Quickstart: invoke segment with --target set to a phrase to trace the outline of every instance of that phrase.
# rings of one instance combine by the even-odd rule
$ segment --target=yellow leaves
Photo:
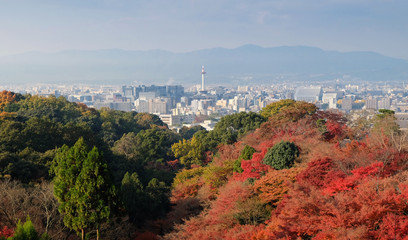
[[[197,138],[193,137],[190,141],[185,139],[179,141],[179,142],[172,145],[172,149],[173,153],[176,158],[179,158],[181,164],[182,164],[189,168],[193,164],[201,165],[204,158],[204,150],[205,150],[203,145]]]

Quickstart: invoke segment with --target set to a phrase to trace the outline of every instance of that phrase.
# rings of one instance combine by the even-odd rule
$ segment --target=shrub
[[[269,149],[267,153],[263,159],[263,163],[272,167],[277,170],[286,169],[284,168],[289,168],[293,165],[295,158],[299,156],[299,152],[298,148],[293,142],[281,141],[282,142],[276,144],[271,148]]]

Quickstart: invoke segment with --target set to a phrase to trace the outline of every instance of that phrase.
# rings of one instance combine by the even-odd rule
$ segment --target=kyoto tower
[[[201,91],[205,91],[204,80],[204,76],[206,73],[204,69],[204,66],[202,66],[202,73],[201,71],[202,78],[202,82]]]

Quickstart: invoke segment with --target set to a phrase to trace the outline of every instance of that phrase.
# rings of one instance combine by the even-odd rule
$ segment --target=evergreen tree
[[[83,240],[87,229],[96,229],[97,233],[97,239],[99,239],[99,231],[100,225],[108,220],[111,214],[111,208],[114,203],[115,190],[110,181],[107,165],[96,147],[94,147],[91,151],[85,143],[83,138],[80,138],[71,149],[65,145],[59,150],[54,159],[52,170],[55,174],[54,181],[54,194],[60,204],[59,210],[64,216],[64,224],[78,233],[81,232]]]
[[[271,166],[277,170],[279,170],[292,167],[294,163],[295,158],[299,156],[299,152],[298,147],[292,142],[282,141],[272,146],[274,147],[270,148],[266,154],[263,159],[263,163]]]
[[[19,221],[16,228],[15,233],[13,237],[9,238],[11,240],[40,240],[40,238],[31,221],[29,216],[27,216],[26,220],[27,221],[23,224]]]
[[[135,223],[141,225],[148,215],[148,204],[149,200],[147,195],[143,190],[143,186],[138,177],[138,174],[135,172],[130,175],[127,171],[122,180],[121,192],[121,196],[125,207],[129,215],[130,221]]]

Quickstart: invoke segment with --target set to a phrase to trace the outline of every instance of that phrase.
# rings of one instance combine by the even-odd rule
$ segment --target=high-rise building
[[[378,108],[378,102],[377,98],[371,96],[365,100],[365,105],[366,109],[373,109],[377,110]]]
[[[204,78],[204,76],[206,73],[204,69],[204,66],[202,66],[202,70],[201,74],[202,76],[202,82],[201,91],[205,91]]]
[[[390,109],[391,105],[391,99],[389,97],[386,97],[379,99],[378,104],[378,109]]]
[[[352,106],[353,100],[350,98],[343,98],[342,102],[342,106],[341,108],[346,111],[348,111],[352,110]]]

